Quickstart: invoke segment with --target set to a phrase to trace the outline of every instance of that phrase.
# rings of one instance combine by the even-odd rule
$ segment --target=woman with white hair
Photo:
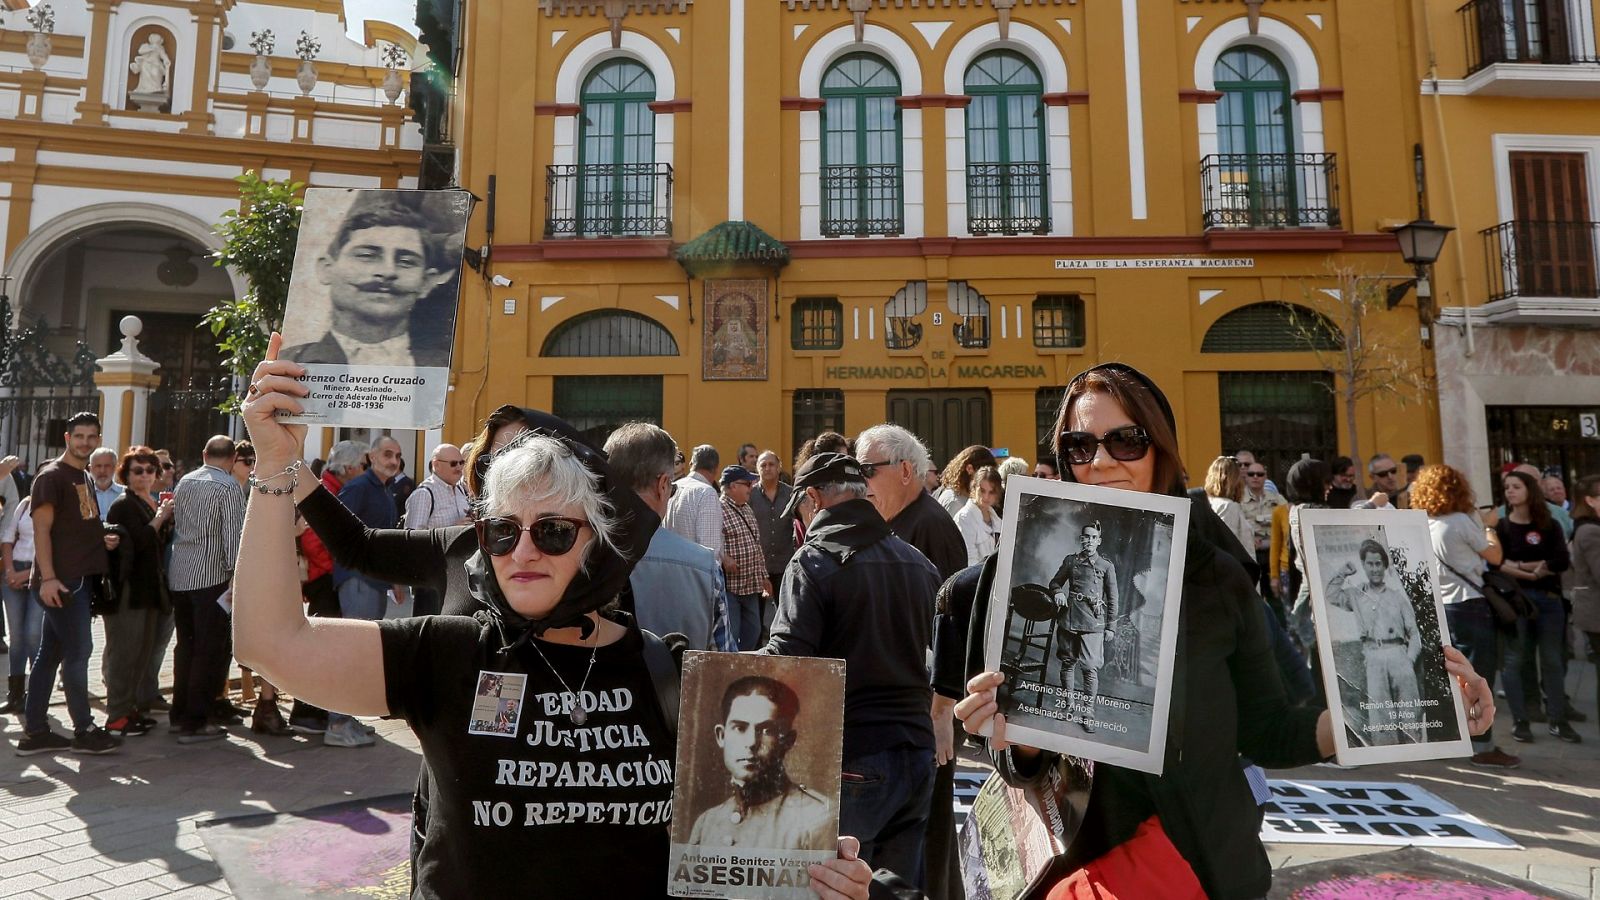
[[[258,453],[235,579],[235,655],[295,695],[350,715],[402,717],[418,736],[432,784],[425,836],[415,864],[413,896],[501,896],[533,889],[546,896],[584,896],[601,891],[627,897],[665,897],[676,741],[645,656],[645,638],[625,614],[608,610],[660,522],[629,487],[613,477],[603,455],[568,434],[535,429],[499,454],[488,474],[476,528],[480,549],[466,562],[471,588],[485,609],[476,616],[428,616],[378,621],[306,619],[292,581],[278,576],[294,567],[293,489],[303,474],[295,461],[305,428],[281,424],[278,412],[300,412],[303,366],[276,360],[282,337],[274,334],[242,412]],[[853,839],[840,839],[841,858],[810,868],[811,887],[820,897],[865,897],[870,874]]]

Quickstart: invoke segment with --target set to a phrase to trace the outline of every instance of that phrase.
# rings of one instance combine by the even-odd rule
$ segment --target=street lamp
[[[1397,228],[1393,232],[1399,243],[1402,259],[1420,270],[1436,262],[1441,253],[1448,234],[1456,229],[1450,226],[1437,224],[1426,218],[1419,218]]]
[[[1437,224],[1428,217],[1426,205],[1424,160],[1421,145],[1414,146],[1414,173],[1418,211],[1416,219],[1393,229],[1403,260],[1412,266],[1416,276],[1414,282],[1403,282],[1388,291],[1387,306],[1391,309],[1400,303],[1411,283],[1416,284],[1419,316],[1424,329],[1424,342],[1429,341],[1427,333],[1434,316],[1429,269],[1439,258],[1448,234],[1456,229],[1451,226]]]

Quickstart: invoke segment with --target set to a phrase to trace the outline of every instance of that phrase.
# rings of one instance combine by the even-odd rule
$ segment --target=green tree
[[[263,358],[271,331],[281,329],[302,212],[304,184],[262,179],[254,170],[237,177],[243,209],[226,211],[214,230],[223,240],[223,248],[213,255],[217,267],[232,267],[244,277],[247,287],[243,296],[222,301],[211,308],[201,321],[219,338],[218,347],[229,373],[247,378]],[[219,407],[225,413],[237,413],[239,398],[232,396]]]

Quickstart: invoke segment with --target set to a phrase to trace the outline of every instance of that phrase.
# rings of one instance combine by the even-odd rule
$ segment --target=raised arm
[[[234,581],[234,640],[236,657],[282,689],[315,705],[353,715],[382,715],[388,713],[379,627],[372,621],[336,619],[306,620],[295,580],[281,577],[295,568],[294,510],[292,494],[272,495],[251,488]],[[257,450],[258,470],[266,476],[285,470],[296,457],[304,438],[304,426],[284,426],[275,417],[277,411],[301,412],[298,400],[307,390],[294,378],[305,371],[299,365],[275,360],[283,339],[276,333],[270,339],[266,360],[257,367],[251,382],[255,395],[245,403],[242,416]],[[288,485],[289,477],[273,478],[266,486],[280,489]],[[298,480],[310,481],[310,473],[301,469]]]

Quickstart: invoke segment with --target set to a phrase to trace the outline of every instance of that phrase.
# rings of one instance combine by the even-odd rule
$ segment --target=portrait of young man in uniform
[[[1098,713],[1095,704],[1098,695],[1099,673],[1105,662],[1105,643],[1116,636],[1112,626],[1116,613],[1118,591],[1115,564],[1099,553],[1103,536],[1101,523],[1095,521],[1082,526],[1080,551],[1065,558],[1048,585],[1058,607],[1055,642],[1062,687],[1070,692],[1075,692],[1073,672],[1081,672],[1082,694],[1070,697],[1071,712],[1082,717],[1079,725],[1090,734],[1095,730],[1091,721]]]
[[[1377,540],[1363,540],[1358,551],[1360,566],[1349,560],[1328,580],[1326,595],[1330,604],[1352,612],[1359,626],[1361,646],[1365,664],[1365,695],[1372,703],[1369,719],[1372,730],[1363,732],[1368,744],[1377,746],[1398,744],[1403,732],[1413,740],[1421,739],[1414,726],[1401,726],[1400,710],[1414,711],[1421,694],[1415,668],[1422,649],[1422,642],[1411,600],[1402,588],[1388,577],[1391,564],[1389,553]]]
[[[786,684],[770,677],[753,675],[734,680],[723,693],[721,718],[713,730],[728,775],[731,792],[727,799],[701,813],[695,821],[688,841],[692,845],[762,849],[828,850],[836,846],[836,814],[829,799],[789,779],[784,760],[799,738],[794,724],[800,710],[798,694]]]
[[[297,332],[293,322],[286,323],[286,342],[302,339],[281,351],[280,359],[323,364],[418,367],[448,367],[453,336],[454,291],[448,292],[448,303],[429,302],[436,291],[458,278],[459,268],[450,258],[452,221],[432,221],[426,194],[412,191],[362,191],[356,196],[327,246],[314,262],[314,281],[327,290],[328,325],[326,331],[315,337]],[[304,220],[312,224],[316,213],[309,205]],[[447,208],[437,211],[448,216],[455,210]]]

